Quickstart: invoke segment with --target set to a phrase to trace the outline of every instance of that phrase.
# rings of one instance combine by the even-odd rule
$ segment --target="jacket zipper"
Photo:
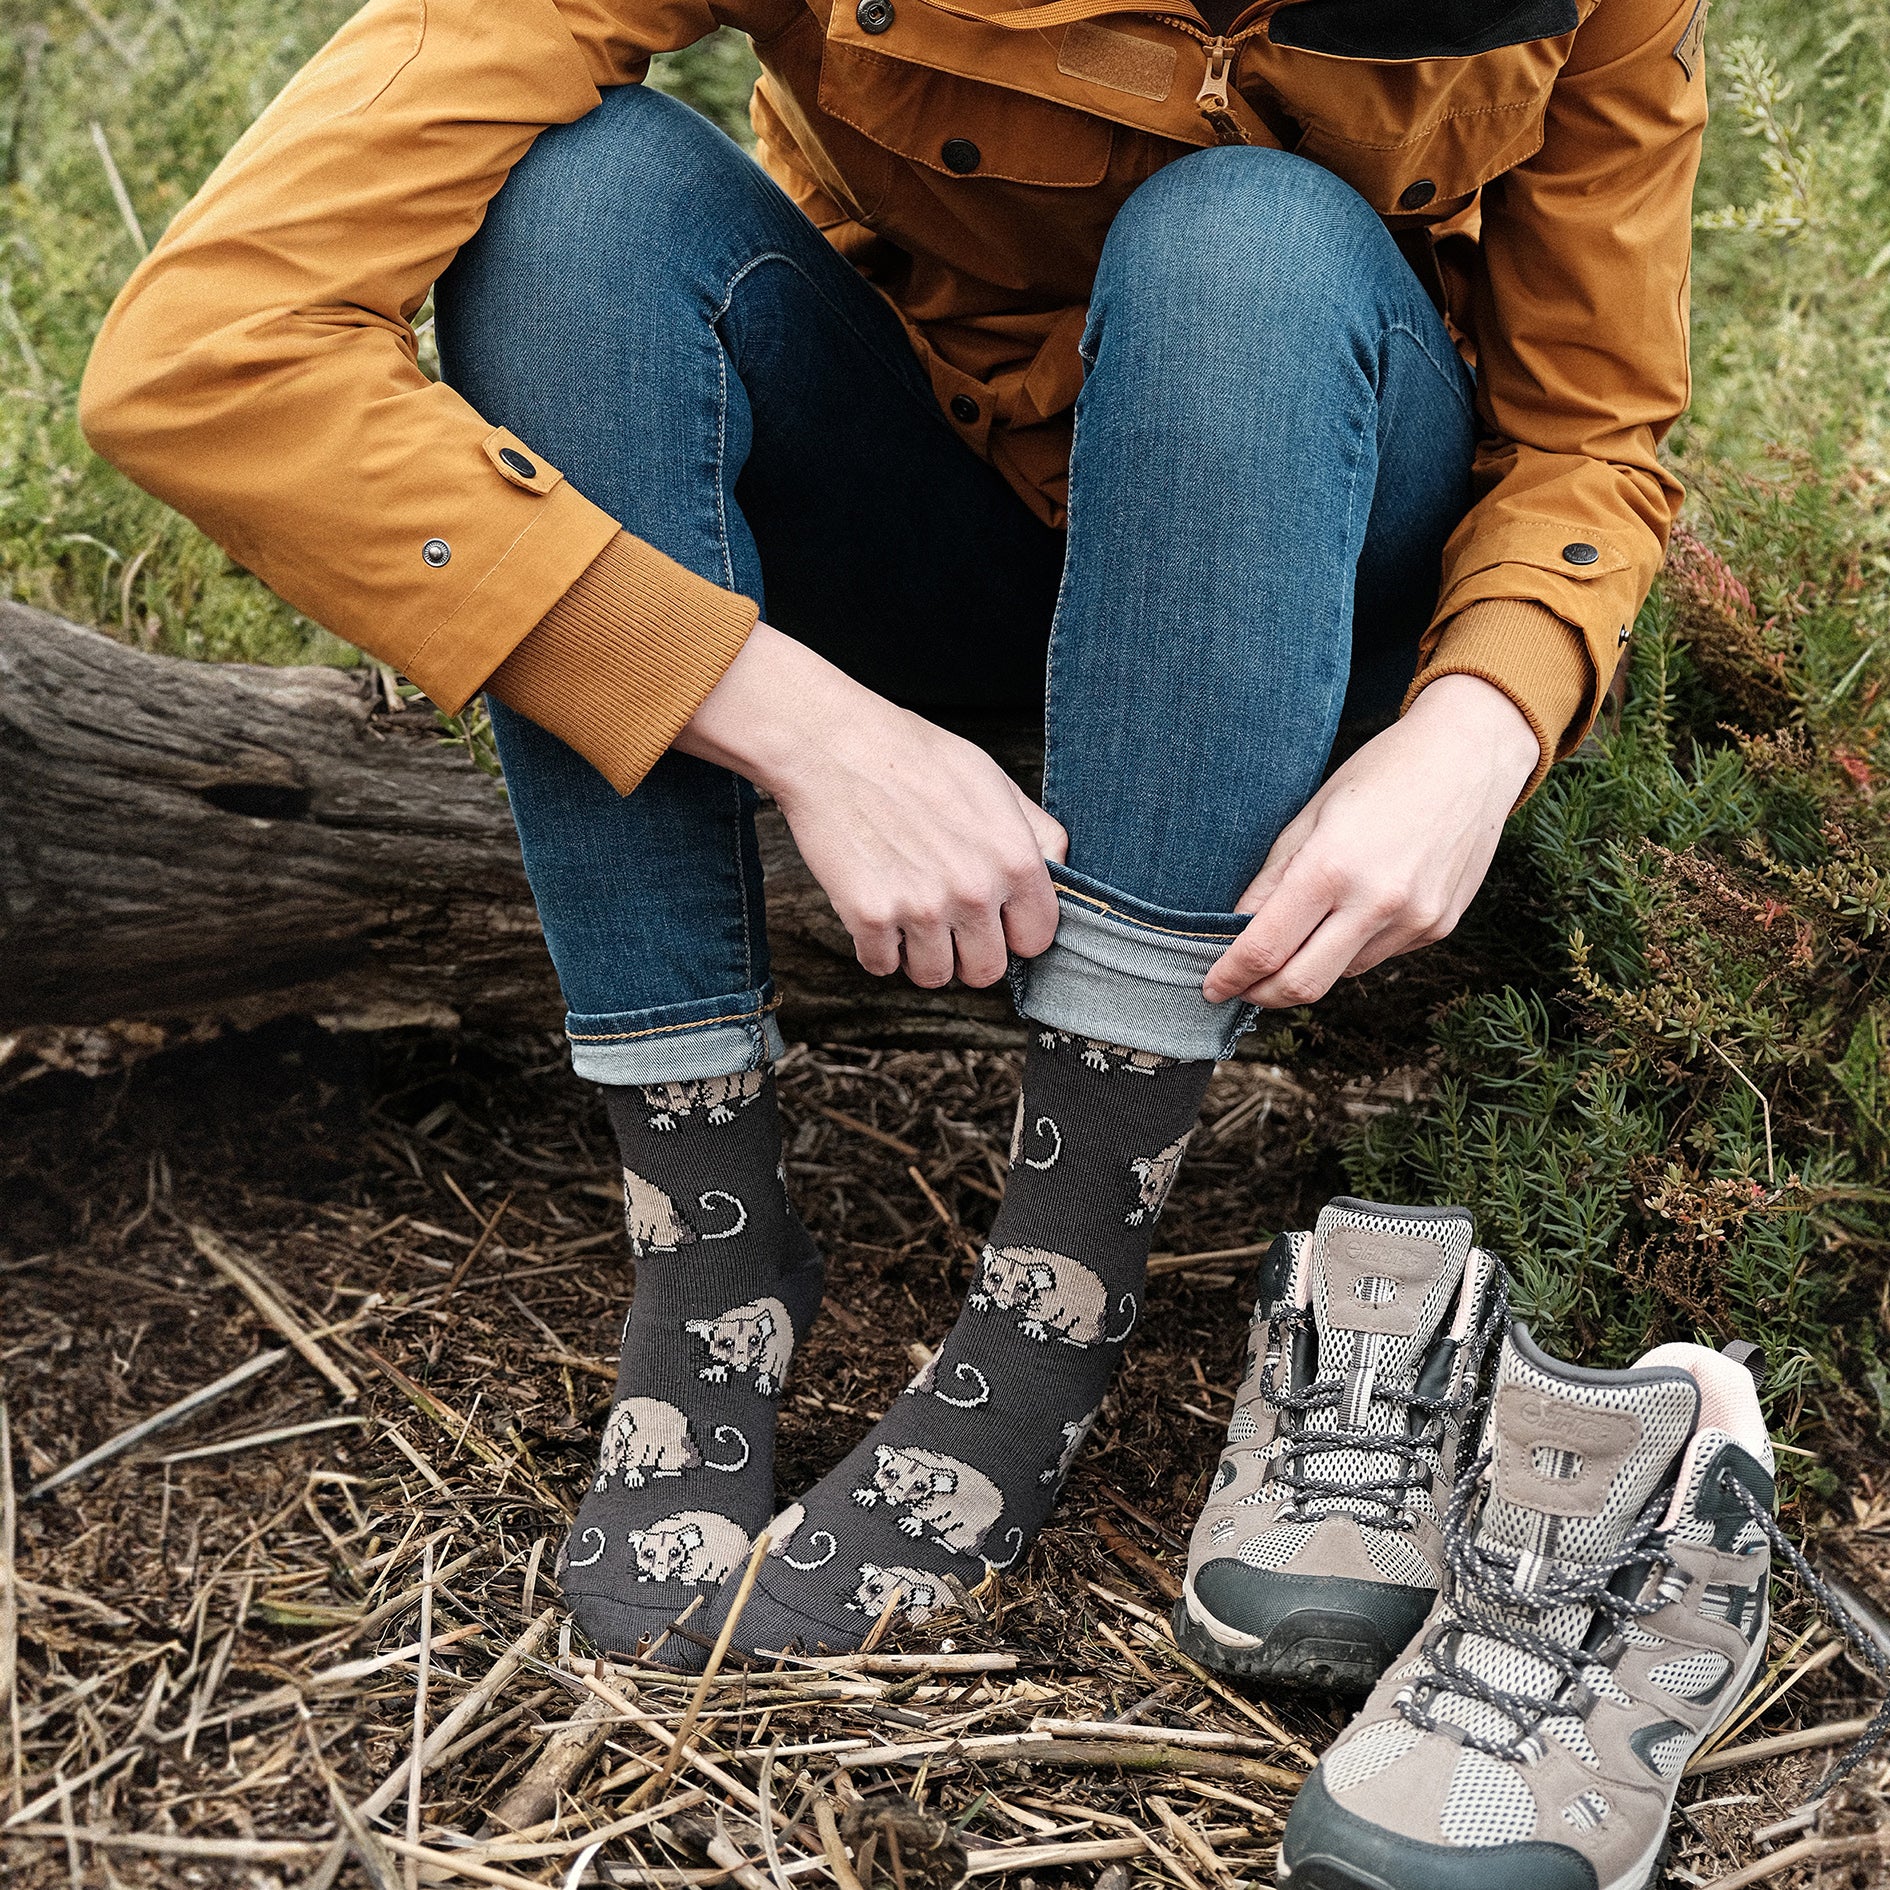
[[[1207,67],[1194,103],[1221,145],[1245,144],[1250,142],[1231,104],[1229,94],[1240,47],[1263,31],[1284,0],[1274,0],[1251,25],[1236,35],[1208,35],[1190,21],[1172,15],[1162,16],[1166,22],[1202,45]]]
[[[1219,144],[1246,144],[1247,139],[1230,106],[1229,79],[1238,51],[1238,41],[1217,35],[1205,42],[1206,71],[1195,101],[1196,108],[1207,121]]]

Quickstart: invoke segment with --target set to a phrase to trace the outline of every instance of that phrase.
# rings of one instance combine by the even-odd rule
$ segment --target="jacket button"
[[[856,20],[861,29],[867,33],[875,35],[883,33],[893,24],[895,13],[892,0],[859,0],[856,10]]]
[[[1415,181],[1404,190],[1398,200],[1399,208],[1408,211],[1416,211],[1430,203],[1436,194],[1437,187],[1434,181],[1427,178]]]
[[[953,396],[948,404],[952,416],[962,424],[969,426],[977,422],[980,410],[977,402],[966,394],[960,393]]]
[[[1600,556],[1598,548],[1591,543],[1576,541],[1564,546],[1561,554],[1564,561],[1572,565],[1583,566],[1591,565],[1597,562]]]
[[[981,152],[977,144],[967,138],[955,137],[945,141],[941,149],[941,157],[947,168],[955,174],[966,175],[976,170],[981,162]]]
[[[434,568],[444,567],[449,561],[452,555],[450,545],[442,539],[434,538],[425,542],[421,554],[425,563]]]
[[[538,469],[535,463],[525,454],[511,447],[501,447],[498,453],[499,460],[509,469],[520,476],[529,479],[537,476]]]

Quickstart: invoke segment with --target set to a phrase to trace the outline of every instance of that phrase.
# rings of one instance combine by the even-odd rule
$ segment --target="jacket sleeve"
[[[1691,204],[1707,107],[1697,31],[1705,0],[1600,0],[1581,25],[1547,105],[1544,139],[1536,155],[1486,187],[1473,294],[1480,428],[1473,507],[1446,545],[1441,591],[1412,693],[1445,672],[1478,673],[1510,693],[1546,739],[1543,765],[1575,748],[1587,732],[1659,565],[1683,492],[1655,451],[1690,397],[1687,350]],[[1494,603],[1535,605],[1533,610],[1480,608]]]
[[[607,773],[625,791],[660,754],[741,646],[757,610],[627,535],[532,446],[483,420],[456,392],[421,373],[410,319],[540,130],[577,119],[599,102],[600,88],[641,79],[651,52],[683,46],[715,29],[707,0],[638,0],[629,20],[607,0],[371,0],[247,131],[124,287],[99,334],[81,393],[81,421],[94,447],[144,487],[183,513],[299,610],[413,678],[441,707],[457,710],[587,573],[590,588],[560,646],[575,690],[590,636],[599,652],[588,723],[611,733]]]

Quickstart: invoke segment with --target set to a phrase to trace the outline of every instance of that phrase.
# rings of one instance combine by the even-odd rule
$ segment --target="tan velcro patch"
[[[1178,49],[1081,20],[1066,28],[1058,60],[1058,71],[1102,87],[1158,102],[1165,100],[1172,89]]]

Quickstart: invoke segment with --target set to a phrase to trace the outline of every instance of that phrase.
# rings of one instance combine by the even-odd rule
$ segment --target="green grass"
[[[1703,175],[1694,281],[1695,401],[1670,448],[1695,494],[1690,522],[1706,543],[1644,613],[1626,723],[1595,758],[1561,770],[1516,821],[1470,928],[1526,929],[1528,976],[1501,990],[1469,989],[1440,1018],[1442,1089],[1435,1102],[1377,1121],[1349,1152],[1357,1185],[1395,1197],[1465,1200],[1516,1262],[1522,1297],[1549,1339],[1618,1361],[1658,1336],[1757,1337],[1771,1351],[1773,1412],[1793,1428],[1826,1411],[1890,1433],[1890,1346],[1877,1300],[1890,1240],[1890,1007],[1883,938],[1890,916],[1890,840],[1879,807],[1890,656],[1890,0],[1806,8],[1789,0],[1718,0],[1708,46],[1716,108]],[[217,659],[351,664],[352,650],[276,600],[189,527],[92,457],[75,426],[74,394],[95,325],[135,260],[247,122],[349,10],[331,0],[161,0],[106,20],[93,0],[0,0],[0,588],[163,651]],[[666,63],[657,78],[739,134],[754,67],[745,43],[727,35]]]

